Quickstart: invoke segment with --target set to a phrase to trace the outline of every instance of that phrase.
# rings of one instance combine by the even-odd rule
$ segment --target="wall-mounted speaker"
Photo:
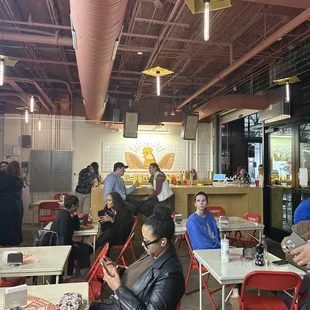
[[[29,135],[22,135],[21,140],[22,148],[31,148],[32,146],[31,136]]]
[[[138,136],[138,128],[139,114],[138,112],[130,111],[126,111],[125,113],[123,125],[123,137],[126,138],[137,138]]]
[[[196,138],[196,134],[199,117],[199,113],[184,113],[183,115],[183,119],[181,133],[181,139],[188,140],[195,140]]]

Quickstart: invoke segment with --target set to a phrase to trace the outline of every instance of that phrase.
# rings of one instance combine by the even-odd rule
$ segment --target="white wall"
[[[113,132],[109,129],[102,128],[103,126],[87,123],[84,118],[80,117],[56,116],[36,115],[34,120],[30,119],[28,124],[25,124],[24,118],[19,115],[6,114],[3,119],[0,116],[0,129],[1,131],[1,120],[4,123],[3,138],[2,142],[0,131],[0,147],[3,151],[5,145],[17,145],[21,146],[21,135],[32,135],[32,148],[46,150],[73,150],[73,191],[76,184],[79,171],[95,160],[101,165],[102,147],[102,141],[113,142],[123,142],[122,131],[118,132]],[[170,133],[169,135],[151,135],[151,139],[158,139],[167,145],[174,143],[184,144],[186,147],[184,156],[186,165],[183,170],[194,168],[198,170],[199,178],[207,178],[208,171],[212,170],[210,152],[212,143],[211,124],[198,124],[197,141],[180,141],[180,136],[181,126],[167,126]],[[41,199],[51,199],[54,193],[34,193],[30,194],[27,187],[23,193],[23,197],[25,212],[24,222],[28,223],[32,221],[32,210],[29,210],[29,204],[33,201]],[[20,162],[29,160],[30,149],[21,149],[21,155],[17,158]],[[42,130],[38,132],[38,118],[40,117],[42,124]],[[113,167],[101,167],[103,171],[110,171]],[[196,164],[197,157],[195,152],[198,151],[198,168]],[[123,160],[115,157],[115,161]],[[197,148],[195,142],[198,141]]]

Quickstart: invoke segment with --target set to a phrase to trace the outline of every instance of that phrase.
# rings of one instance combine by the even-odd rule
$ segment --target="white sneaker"
[[[231,298],[239,298],[239,289],[238,288],[234,288],[233,291],[232,296],[231,294]]]

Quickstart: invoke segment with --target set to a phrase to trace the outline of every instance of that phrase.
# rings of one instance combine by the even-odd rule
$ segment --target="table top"
[[[79,310],[85,310],[89,308],[89,299],[88,282],[82,282],[81,283],[59,284],[46,285],[28,286],[28,294],[37,297],[47,300],[53,304],[57,304],[64,293],[74,292],[82,294],[84,305],[79,308]],[[0,309],[3,309],[3,298],[6,288],[0,288]]]
[[[41,203],[46,202],[57,202],[62,206],[63,204],[64,203],[59,200],[40,200],[35,202],[34,202],[30,204],[32,207],[38,207]]]
[[[264,229],[264,225],[260,223],[257,223],[250,221],[244,219],[239,217],[229,217],[229,223],[227,224],[220,224],[219,222],[219,218],[216,218],[217,224],[217,226],[221,232],[224,231],[235,231],[258,230],[262,230]]]
[[[243,283],[245,276],[249,273],[253,271],[281,271],[292,272],[296,273],[301,276],[305,276],[305,272],[298,268],[290,264],[285,265],[281,266],[275,266],[270,263],[273,261],[281,260],[280,259],[268,252],[268,259],[269,263],[268,266],[264,266],[262,267],[256,266],[254,260],[246,260],[242,258],[242,248],[236,248],[234,249],[230,249],[230,263],[221,263],[221,249],[201,250],[193,250],[194,254],[197,259],[203,266],[207,268],[214,278],[221,284],[228,284]]]
[[[24,247],[4,248],[0,248],[0,277],[16,277],[37,276],[58,275],[62,274],[68,257],[71,251],[71,246],[53,246],[49,247],[48,246],[44,247]],[[3,251],[15,251],[22,252],[24,256],[24,264],[18,267],[14,267],[2,263]]]
[[[73,236],[79,237],[88,236],[97,236],[99,229],[99,223],[98,222],[90,224],[94,226],[92,227],[94,228],[81,230],[75,231],[74,230]],[[50,230],[52,223],[53,222],[49,222],[43,229]]]

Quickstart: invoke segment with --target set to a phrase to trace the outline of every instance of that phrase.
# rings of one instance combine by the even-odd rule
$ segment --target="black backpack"
[[[49,230],[42,229],[37,231],[34,241],[33,246],[53,246],[57,245],[58,238],[58,234],[56,232]]]

